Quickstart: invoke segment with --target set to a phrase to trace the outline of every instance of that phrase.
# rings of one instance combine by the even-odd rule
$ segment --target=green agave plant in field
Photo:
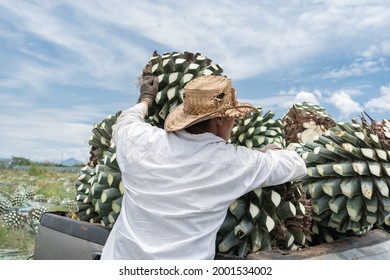
[[[17,229],[23,228],[25,224],[25,217],[19,213],[15,211],[9,211],[5,213],[3,217],[3,220],[6,226],[10,228]]]
[[[12,203],[10,199],[4,198],[0,198],[0,212],[6,212],[11,211],[12,207]]]
[[[13,229],[27,228],[28,229],[35,233],[36,232],[40,217],[43,213],[47,211],[47,208],[43,206],[39,206],[35,207],[31,205],[34,201],[35,195],[34,189],[30,186],[19,186],[14,193],[10,194],[3,192],[1,193],[2,197],[0,197],[0,216],[6,227]]]

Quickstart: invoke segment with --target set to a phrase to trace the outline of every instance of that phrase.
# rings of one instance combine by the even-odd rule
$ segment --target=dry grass
[[[13,250],[20,251],[23,258],[23,260],[25,255],[32,256],[34,251],[35,240],[35,236],[32,232],[25,229],[9,229],[3,225],[3,224],[0,220],[0,258],[1,256],[1,251],[8,250]]]
[[[36,194],[44,194],[46,197],[57,196],[61,198],[74,198],[76,194],[74,186],[74,183],[79,173],[67,172],[61,173],[38,168],[34,168],[29,170],[10,170],[0,169],[0,190],[7,193],[12,193],[19,186],[30,186],[34,188]]]

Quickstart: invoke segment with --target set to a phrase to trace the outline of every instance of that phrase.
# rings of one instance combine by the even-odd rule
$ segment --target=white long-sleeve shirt
[[[176,132],[167,132],[143,121],[148,109],[142,102],[120,114],[112,136],[116,144],[117,161],[122,173],[122,180],[126,189],[122,202],[122,208],[103,250],[101,259],[214,259],[216,235],[225,218],[230,203],[246,193],[258,187],[272,186],[299,179],[307,173],[304,161],[296,152],[284,150],[261,152],[228,144],[221,138],[211,133],[191,134],[183,130]]]

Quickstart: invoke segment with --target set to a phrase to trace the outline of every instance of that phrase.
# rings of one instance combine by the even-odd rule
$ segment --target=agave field
[[[73,185],[77,175],[73,172],[56,172],[45,169],[41,167],[32,167],[27,170],[18,170],[0,169],[0,259],[29,259],[33,258],[33,254],[35,237],[40,216],[46,211],[75,211],[75,205],[74,199],[75,193]]]

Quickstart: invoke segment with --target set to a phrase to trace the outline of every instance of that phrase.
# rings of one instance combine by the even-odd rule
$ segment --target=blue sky
[[[282,117],[294,103],[304,101],[320,104],[338,121],[347,121],[360,116],[363,109],[376,120],[390,119],[390,1],[339,0],[321,1],[232,1],[186,1],[121,1],[117,0],[71,1],[18,1],[0,0],[0,158],[20,156],[39,161],[46,160],[52,161],[74,157],[83,161],[88,161],[90,148],[88,142],[93,124],[99,122],[108,116],[135,104],[137,94],[136,79],[154,51],[162,52],[183,51],[200,52],[222,66],[225,74],[232,78],[239,99],[275,112],[277,117]]]

